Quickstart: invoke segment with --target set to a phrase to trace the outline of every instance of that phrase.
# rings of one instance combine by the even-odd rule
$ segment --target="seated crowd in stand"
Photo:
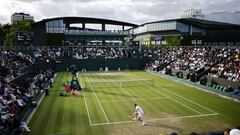
[[[212,77],[222,78],[233,81],[238,82],[240,82],[240,49],[220,49],[215,57],[218,61],[217,65],[215,67],[211,68],[209,75],[214,76]]]
[[[4,130],[8,129],[6,127],[18,128],[19,126],[22,130],[26,131],[30,131],[31,130],[27,127],[25,122],[21,122],[19,118],[20,113],[27,105],[31,103],[31,99],[34,94],[30,89],[30,85],[26,86],[28,87],[20,86],[11,83],[16,77],[20,76],[25,72],[24,69],[25,68],[29,65],[33,63],[37,57],[26,54],[19,52],[15,52],[3,50],[0,50],[0,105],[0,134],[4,134]],[[34,87],[38,87],[40,89],[44,88],[43,87],[44,83],[50,81],[53,76],[53,70],[49,70],[45,72],[42,72],[38,75],[37,75],[35,80]]]
[[[30,84],[28,88],[26,88],[12,87],[9,83],[2,79],[0,79],[0,133],[1,135],[1,131],[5,126],[10,127],[17,127],[24,128],[21,130],[27,131],[31,131],[26,127],[26,123],[22,121],[23,122],[19,121],[18,116],[19,114],[24,108],[27,104],[31,104],[31,100],[32,96],[36,93],[36,88],[40,89],[39,90],[43,89],[44,84],[52,80],[53,74],[53,70],[49,70],[45,72],[42,72],[34,78],[37,80],[35,80],[33,85],[34,89],[30,91]]]
[[[43,57],[58,58],[65,56],[69,56],[78,59],[104,58],[106,59],[125,58],[151,58],[155,60],[145,66],[149,69],[154,70],[164,65],[160,71],[164,73],[170,69],[174,69],[188,72],[192,74],[200,70],[205,70],[212,67],[208,75],[213,77],[222,78],[236,82],[240,82],[240,49],[214,48],[204,47],[194,48],[190,47],[170,48],[158,48],[146,49],[142,48],[140,49],[136,48],[116,47],[73,47],[68,49],[60,48],[54,48],[48,49],[38,48],[33,54],[33,58],[36,59],[39,57]]]
[[[136,56],[136,51],[133,50],[128,48],[124,48],[118,47],[120,48],[104,47],[97,47],[99,48],[93,47],[87,47],[83,48],[80,48],[74,49],[74,52],[73,57],[77,59],[81,59],[98,58],[112,59],[119,58],[130,58]]]
[[[30,96],[26,91],[22,91],[17,87],[14,88],[12,87],[8,84],[3,81],[1,82],[0,95],[0,126],[2,127],[7,126],[14,127],[18,126],[15,124],[18,123],[18,114],[27,104],[30,100]]]
[[[10,51],[0,50],[0,75],[5,78],[3,79],[7,82],[10,82],[12,80],[16,77],[22,74],[24,71],[23,69],[29,65],[33,62],[32,58],[28,55],[26,55],[22,53],[17,53]]]
[[[192,73],[196,72],[201,69],[207,69],[207,67],[212,67],[208,75],[219,78],[223,78],[231,81],[240,82],[240,49],[229,49],[201,48],[166,48],[164,49],[155,49],[152,54],[147,54],[152,56],[153,55],[157,56],[157,58],[157,59],[146,65],[147,69],[153,70],[157,70],[157,68],[164,64],[169,63],[167,66],[162,69],[162,72],[165,73],[165,70],[169,68],[174,69],[186,71],[188,71]],[[153,53],[156,52],[158,53]]]
[[[64,56],[67,56],[72,57],[76,59],[82,59],[101,58],[110,59],[121,58],[125,58],[138,57],[138,50],[130,48],[122,47],[75,47],[64,49],[66,48],[60,48],[56,47],[54,48],[37,48],[33,53],[33,57],[36,58],[42,57],[55,58],[60,58]]]

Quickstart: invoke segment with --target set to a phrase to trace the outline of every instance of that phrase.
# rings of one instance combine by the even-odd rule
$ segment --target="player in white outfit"
[[[135,109],[134,114],[136,122],[138,120],[143,124],[141,125],[145,125],[145,123],[142,119],[142,118],[144,114],[144,112],[142,108],[135,103],[134,106]]]

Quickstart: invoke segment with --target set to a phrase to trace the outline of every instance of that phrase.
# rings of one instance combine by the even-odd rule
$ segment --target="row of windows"
[[[147,32],[158,31],[164,31],[173,30],[177,30],[181,32],[185,32],[185,33],[190,31],[192,33],[200,33],[205,34],[204,29],[196,28],[198,27],[191,26],[191,28],[187,25],[186,24],[174,21],[170,21],[168,22],[163,22],[147,24],[143,26],[137,27],[139,28],[134,29],[134,34],[139,34]]]
[[[46,22],[46,27],[65,27],[64,22],[63,24],[63,20],[53,20],[55,21],[50,21]]]
[[[178,22],[174,21],[169,21],[171,22],[161,22],[157,23],[147,24],[143,26],[137,27],[139,28],[134,29],[134,34],[138,34],[150,31],[158,31],[171,30],[175,30],[176,28],[176,23]]]
[[[145,41],[144,40],[143,45],[166,45],[168,43],[164,40],[162,41]]]
[[[64,25],[63,20],[53,20],[55,21],[50,21],[46,22],[46,32],[49,33],[63,33],[65,29],[65,23]]]
[[[64,28],[62,27],[46,27],[47,34],[48,33],[63,33],[64,32]]]

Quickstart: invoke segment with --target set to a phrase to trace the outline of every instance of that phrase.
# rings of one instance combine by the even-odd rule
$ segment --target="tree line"
[[[14,44],[16,41],[16,33],[19,32],[31,32],[32,30],[32,26],[34,22],[30,20],[18,20],[20,21],[15,21],[11,24],[1,24],[0,22],[0,45],[3,46],[3,45],[6,46],[10,46],[14,45]]]

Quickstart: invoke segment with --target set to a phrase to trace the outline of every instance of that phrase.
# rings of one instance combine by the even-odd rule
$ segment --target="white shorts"
[[[142,117],[144,114],[145,113],[138,113],[138,117]]]

